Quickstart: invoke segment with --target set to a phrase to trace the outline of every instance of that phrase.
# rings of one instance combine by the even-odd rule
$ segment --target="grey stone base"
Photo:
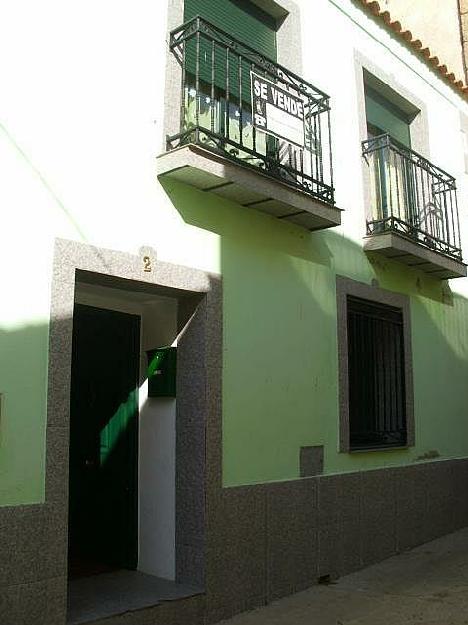
[[[275,599],[304,589],[316,583],[321,576],[336,578],[468,525],[468,460],[453,460],[338,475],[318,476],[280,483],[224,489],[211,512],[210,518],[207,590],[207,622],[212,623],[242,611],[263,605]]]
[[[175,625],[212,623],[240,612],[261,606],[275,599],[304,589],[316,583],[321,576],[338,577],[468,525],[468,459],[429,462],[412,466],[335,475],[322,475],[285,482],[223,489],[211,486],[206,505],[206,594],[107,619],[105,625]],[[8,625],[65,625],[66,578],[57,576],[56,571],[63,568],[64,546],[60,544],[64,533],[56,528],[66,520],[57,506],[40,505],[0,508],[0,623]]]
[[[54,505],[43,504],[0,508],[0,624],[11,625],[44,625],[64,623],[66,614],[66,599],[67,581],[63,573],[66,568],[66,515],[64,509]]]

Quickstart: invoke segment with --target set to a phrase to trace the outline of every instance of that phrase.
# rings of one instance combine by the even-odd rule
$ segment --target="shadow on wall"
[[[462,320],[468,318],[468,301],[451,291],[449,284],[375,254],[366,256],[360,245],[333,231],[309,233],[302,229],[175,181],[162,180],[162,185],[174,206],[186,223],[220,235],[221,267],[224,289],[223,454],[223,484],[229,486],[298,478],[300,446],[325,445],[325,474],[415,462],[430,451],[437,451],[441,458],[468,456],[468,421],[466,417],[468,402],[468,332]],[[354,454],[338,454],[338,378],[335,278],[337,274],[409,295],[411,303],[416,446],[408,450]]]

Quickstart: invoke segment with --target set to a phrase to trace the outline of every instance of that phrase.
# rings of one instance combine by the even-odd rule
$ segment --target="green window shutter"
[[[388,133],[394,139],[406,147],[411,148],[410,133],[410,120],[406,114],[388,100],[372,89],[367,87],[365,95],[366,115],[367,123],[376,128],[378,132]]]
[[[248,44],[262,55],[274,61],[277,61],[276,42],[276,36],[277,24],[274,18],[251,3],[237,0],[185,0],[184,11],[184,23],[198,15],[242,42]]]
[[[262,55],[276,61],[276,20],[251,3],[244,2],[242,6],[238,0],[185,0],[184,22],[199,16],[238,40],[250,46]],[[212,77],[212,65],[214,65],[215,98],[219,100],[224,96],[227,85],[227,57],[229,57],[229,95],[231,102],[239,104],[239,91],[242,84],[242,100],[248,106],[250,102],[250,63],[244,60],[239,64],[239,56],[231,50],[228,55],[225,47],[217,45],[213,47],[210,39],[200,35],[199,52],[199,70],[200,92],[210,96]],[[195,79],[197,48],[196,37],[192,37],[186,44],[186,62],[187,84],[194,87]],[[241,65],[241,79],[239,73],[239,65]]]

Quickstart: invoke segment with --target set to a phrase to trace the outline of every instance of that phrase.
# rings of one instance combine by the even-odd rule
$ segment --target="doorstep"
[[[136,571],[124,570],[70,580],[68,591],[68,604],[67,625],[79,625],[85,623],[98,623],[101,619],[105,619],[105,623],[110,625],[114,621],[110,617],[157,607],[163,603],[170,602],[174,604],[174,610],[179,602],[193,598],[193,610],[200,612],[201,597],[204,591],[198,587],[179,583]],[[119,617],[118,623],[126,622]]]

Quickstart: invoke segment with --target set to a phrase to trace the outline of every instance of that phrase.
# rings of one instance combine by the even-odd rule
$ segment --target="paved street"
[[[457,625],[468,624],[468,527],[452,534],[399,555],[359,572],[346,576],[327,586],[321,585],[273,603],[266,607],[223,621],[223,625],[417,625]]]

